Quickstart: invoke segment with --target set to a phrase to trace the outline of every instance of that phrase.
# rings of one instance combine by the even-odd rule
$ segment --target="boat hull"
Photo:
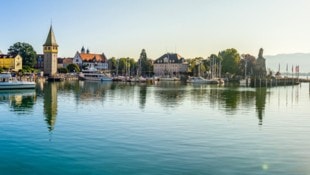
[[[112,81],[113,79],[103,74],[99,73],[81,73],[79,74],[79,78],[80,80],[95,81]]]
[[[35,83],[3,83],[1,84],[0,85],[0,90],[7,89],[5,90],[12,89],[34,89],[35,87]]]
[[[219,84],[219,81],[215,79],[205,79],[201,77],[191,77],[186,81],[189,83],[204,84]]]

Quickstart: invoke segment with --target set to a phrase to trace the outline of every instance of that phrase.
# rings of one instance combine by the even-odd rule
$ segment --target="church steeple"
[[[52,26],[51,24],[50,28],[46,41],[44,45],[42,46],[58,46],[57,42],[56,44],[56,40],[53,30]]]
[[[81,49],[81,53],[85,53],[85,50],[84,45]]]

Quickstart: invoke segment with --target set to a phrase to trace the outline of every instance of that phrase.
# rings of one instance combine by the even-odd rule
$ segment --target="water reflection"
[[[286,89],[277,90],[277,89],[272,90],[269,88],[248,88],[231,86],[233,87],[228,87],[209,85],[188,85],[177,82],[160,82],[154,85],[150,84],[139,84],[104,82],[71,81],[73,82],[49,83],[44,83],[42,90],[42,94],[44,94],[44,115],[50,131],[54,129],[57,115],[57,95],[66,93],[74,97],[76,104],[84,103],[86,104],[98,101],[104,103],[116,101],[119,108],[123,105],[127,105],[137,101],[141,110],[145,109],[148,102],[158,104],[165,109],[173,109],[183,105],[188,102],[193,103],[193,105],[208,105],[205,107],[215,109],[221,111],[225,111],[226,116],[233,116],[237,114],[241,111],[255,112],[258,119],[258,124],[262,126],[264,116],[267,97],[271,97],[269,91],[278,92],[278,94],[275,94],[275,99],[278,99],[279,105],[282,97],[282,101],[286,101],[286,106],[290,100],[292,104],[298,102],[299,90],[294,87],[285,87]],[[31,102],[27,102],[24,99],[24,104],[30,104],[28,107],[31,107]],[[291,89],[291,100],[287,89]],[[280,93],[285,93],[285,95],[281,95]]]
[[[184,85],[179,82],[159,82],[155,91],[154,92],[155,98],[163,107],[168,108],[174,108],[180,105],[185,98],[187,91]]]
[[[146,101],[147,95],[147,88],[146,84],[142,84],[138,87],[140,87],[139,92],[139,100],[140,108],[143,109],[145,108]]]
[[[35,90],[29,89],[31,90],[1,90],[0,93],[0,103],[9,103],[9,107],[10,107],[12,111],[16,112],[18,114],[22,114],[29,113],[33,112],[33,108],[35,103],[37,99],[36,98]]]
[[[87,100],[85,101],[100,99],[100,100],[105,98],[106,96],[107,90],[109,90],[111,86],[112,82],[90,82],[80,81],[79,83],[79,87],[77,92],[79,96],[79,100]]]
[[[45,121],[47,122],[49,131],[52,131],[54,128],[56,122],[57,112],[57,91],[57,84],[59,83],[47,83],[49,82],[45,83],[43,88],[44,100],[44,111]]]
[[[265,107],[267,92],[267,88],[259,88],[255,89],[251,88],[229,87],[208,86],[204,85],[196,85],[191,91],[191,98],[197,103],[203,103],[207,99],[210,106],[214,108],[217,107],[222,110],[225,110],[228,116],[235,115],[239,111],[252,110],[254,105],[256,111],[260,126],[262,124]]]
[[[259,125],[262,125],[263,123],[263,115],[265,108],[266,101],[267,89],[265,88],[257,88],[256,91],[256,95],[255,93],[256,99],[255,101],[256,109],[259,121]]]

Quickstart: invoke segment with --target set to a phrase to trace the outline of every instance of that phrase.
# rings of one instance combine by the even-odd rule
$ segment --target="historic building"
[[[45,44],[44,42],[43,49],[44,56],[43,63],[43,67],[44,75],[47,76],[52,76],[56,74],[57,72],[57,62],[58,48],[58,44],[56,43],[56,39],[54,34],[52,26],[51,25]]]
[[[0,55],[0,68],[6,69],[8,70],[17,72],[22,69],[22,58],[19,54],[15,55],[1,54]]]
[[[42,72],[44,68],[44,54],[37,54],[37,61],[34,67],[37,69],[41,70]]]
[[[254,70],[254,75],[257,77],[266,77],[267,73],[266,66],[266,61],[264,57],[263,56],[263,48],[260,48],[259,52],[258,57],[256,60]]]
[[[188,69],[188,64],[183,57],[176,53],[166,53],[159,58],[154,61],[154,72],[155,76],[172,76],[178,75],[184,73],[186,73]]]
[[[81,52],[76,52],[76,53],[73,59],[73,63],[78,65],[82,68],[95,68],[99,70],[108,70],[108,61],[104,53],[100,54],[96,54],[92,53],[87,49],[85,53],[85,47],[82,47]]]
[[[62,67],[66,68],[68,65],[73,64],[73,58],[63,58],[62,61]]]

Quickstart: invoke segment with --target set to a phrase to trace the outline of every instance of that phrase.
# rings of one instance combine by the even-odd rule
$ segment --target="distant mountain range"
[[[291,72],[292,68],[293,65],[294,67],[298,65],[300,66],[300,72],[305,73],[310,73],[310,53],[295,53],[293,54],[281,54],[270,56],[264,56],[264,57],[266,60],[266,65],[267,69],[269,68],[275,72],[277,72],[279,68],[279,63],[280,65],[280,72],[286,72],[286,67],[288,64],[288,72]]]

